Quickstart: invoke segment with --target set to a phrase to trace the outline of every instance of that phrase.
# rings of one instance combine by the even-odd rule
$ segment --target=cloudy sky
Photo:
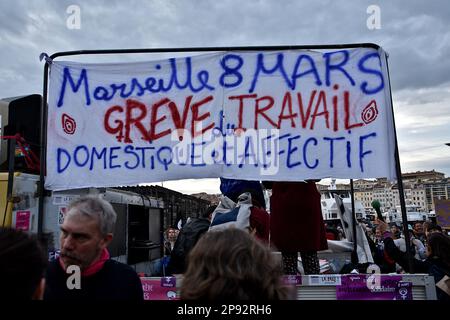
[[[42,92],[43,63],[37,58],[42,51],[51,54],[56,52],[85,49],[214,47],[328,44],[372,42],[381,45],[389,55],[389,64],[402,171],[407,172],[433,169],[450,175],[450,148],[444,144],[450,142],[450,5],[448,0],[436,1],[377,1],[347,0],[343,1],[263,0],[185,0],[85,1],[1,0],[0,8],[0,98]],[[207,179],[198,181],[164,182],[164,186],[188,193],[204,191],[209,192],[219,192],[217,179]],[[75,24],[73,6],[79,10],[79,28]],[[122,56],[108,59],[126,60],[131,58]]]

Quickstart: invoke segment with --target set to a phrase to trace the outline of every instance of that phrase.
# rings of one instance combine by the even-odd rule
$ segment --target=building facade
[[[422,171],[402,174],[406,205],[412,205],[417,206],[420,211],[427,212],[434,210],[434,203],[436,199],[449,199],[450,191],[449,179],[445,177],[443,173],[433,170],[429,171]],[[358,179],[354,181],[355,199],[361,201],[367,213],[375,213],[371,205],[373,200],[379,200],[382,212],[393,210],[400,205],[400,198],[397,184],[392,184],[385,178],[379,178],[375,180]]]

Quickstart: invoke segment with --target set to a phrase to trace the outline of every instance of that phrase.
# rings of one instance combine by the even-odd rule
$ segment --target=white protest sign
[[[51,64],[48,108],[47,165],[46,189],[57,190],[86,187],[100,187],[126,185],[175,179],[224,177],[242,179],[292,181],[310,178],[359,178],[382,177],[395,178],[394,135],[385,52],[371,48],[356,48],[347,50],[319,51],[300,50],[239,52],[216,52],[196,56],[135,63],[111,64],[88,64],[55,61]]]

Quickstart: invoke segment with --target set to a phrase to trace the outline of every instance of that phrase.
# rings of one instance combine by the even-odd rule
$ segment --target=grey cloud
[[[447,176],[450,171],[450,162],[447,160],[450,155],[450,150],[445,157],[441,157],[429,160],[425,162],[421,161],[407,161],[410,159],[402,159],[402,156],[400,155],[402,161],[402,172],[424,171],[433,169],[434,168],[440,172],[446,173]]]
[[[54,52],[81,49],[110,48],[171,47],[213,46],[330,44],[335,43],[374,42],[383,46],[390,53],[390,67],[393,90],[412,88],[430,87],[447,82],[450,65],[450,30],[449,26],[450,8],[445,1],[434,1],[426,4],[421,1],[378,1],[381,11],[381,30],[370,30],[366,26],[367,13],[366,8],[374,1],[282,1],[235,1],[231,0],[215,1],[126,1],[32,1],[2,1],[3,10],[0,10],[0,46],[6,46],[5,37],[16,37],[22,41],[22,45],[15,48],[10,48],[10,54],[1,53],[1,58],[22,57],[21,61],[32,61],[31,56],[37,56],[42,51]],[[82,26],[81,30],[68,30],[65,25],[67,17],[66,9],[71,4],[80,5]],[[35,63],[34,72],[41,67]]]

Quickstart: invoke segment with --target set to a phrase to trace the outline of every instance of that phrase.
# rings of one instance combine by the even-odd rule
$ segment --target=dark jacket
[[[376,263],[380,268],[380,272],[383,274],[388,273],[392,273],[396,271],[396,267],[395,263],[387,254],[384,249],[384,241],[382,240],[373,241],[370,237],[369,238],[366,233],[366,237],[368,241],[374,261],[375,265]]]
[[[44,296],[44,300],[89,301],[101,300],[106,301],[110,300],[135,301],[143,301],[143,293],[141,281],[135,271],[129,266],[111,259],[106,261],[102,269],[91,276],[81,277],[81,289],[68,289],[67,284],[67,279],[72,274],[67,274],[60,265],[58,260],[51,261],[47,270],[46,281],[46,288]]]
[[[170,256],[173,249],[171,246],[171,245],[170,241],[165,241],[164,244],[164,255],[166,256]]]
[[[184,273],[187,267],[186,260],[187,256],[203,234],[208,231],[210,225],[210,221],[205,218],[193,218],[182,228],[178,236],[173,249],[171,253],[170,259],[167,271],[170,274],[175,274]]]
[[[434,277],[435,283],[439,282],[442,278],[446,275],[450,276],[450,271],[441,260],[440,258],[435,256],[429,257],[426,260],[422,261],[413,258],[413,268],[415,273],[425,273],[430,275]],[[409,272],[409,266],[408,261],[407,254],[399,250],[391,237],[385,236],[384,242],[384,246],[386,253],[406,271]],[[450,296],[443,292],[440,288],[436,287],[436,291],[438,300],[450,301]]]

